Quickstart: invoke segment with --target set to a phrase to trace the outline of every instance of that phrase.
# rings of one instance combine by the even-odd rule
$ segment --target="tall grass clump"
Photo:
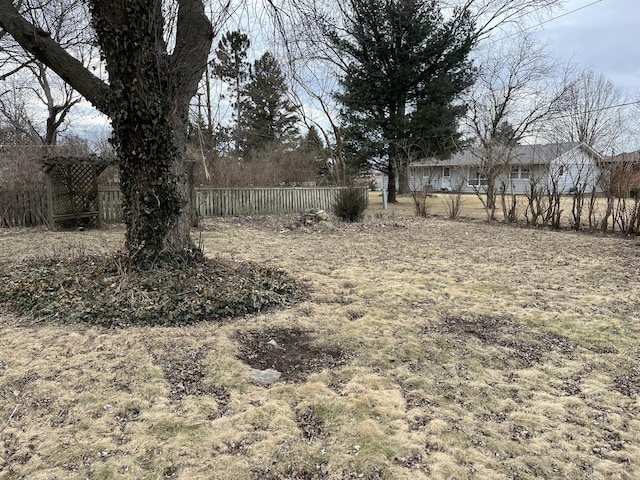
[[[340,191],[335,202],[332,207],[332,212],[343,221],[348,222],[357,222],[362,220],[367,204],[367,198],[362,194],[362,190],[354,188],[347,188]]]

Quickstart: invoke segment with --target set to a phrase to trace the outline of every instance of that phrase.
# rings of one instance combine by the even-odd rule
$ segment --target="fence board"
[[[39,226],[47,223],[47,196],[45,191],[37,191],[29,190],[27,191],[0,191],[0,227],[24,227]]]

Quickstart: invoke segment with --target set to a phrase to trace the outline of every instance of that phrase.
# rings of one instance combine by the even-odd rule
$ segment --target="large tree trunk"
[[[132,2],[125,0],[93,0],[93,20],[107,64],[112,92],[118,103],[111,116],[120,166],[126,228],[126,247],[131,257],[148,261],[167,254],[171,256],[190,254],[197,251],[189,234],[192,221],[191,205],[191,183],[185,157],[185,147],[189,102],[206,67],[206,57],[211,40],[211,27],[204,15],[201,2],[184,0],[180,4],[175,55],[168,55],[163,33],[162,0]],[[193,62],[194,53],[200,53],[199,61]]]
[[[396,177],[397,179],[397,166],[394,160],[390,158],[388,169],[388,184],[387,189],[388,193],[387,200],[390,203],[397,203]]]
[[[96,0],[92,3],[94,24],[107,66],[115,105],[111,116],[114,133],[113,140],[119,160],[121,189],[124,197],[123,208],[126,227],[126,247],[131,257],[152,260],[164,252],[174,253],[192,250],[194,246],[189,235],[189,229],[183,226],[189,213],[189,196],[183,194],[185,180],[184,153],[179,141],[185,126],[173,118],[169,61],[163,36],[163,20],[161,16],[161,0],[142,2]]]
[[[399,190],[398,194],[405,195],[411,193],[413,189],[412,189],[410,184],[409,167],[409,160],[405,158],[398,161],[398,166]]]
[[[124,127],[117,128],[113,138],[118,146],[121,187],[124,199],[123,208],[126,227],[126,250],[135,258],[141,255],[150,260],[164,252],[172,254],[193,250],[194,246],[189,234],[190,224],[190,193],[183,152],[179,149],[175,133],[171,131],[166,123],[163,122],[147,132],[159,141],[155,145],[148,139],[143,138],[136,129]]]

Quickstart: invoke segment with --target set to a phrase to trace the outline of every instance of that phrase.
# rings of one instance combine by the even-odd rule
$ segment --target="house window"
[[[480,173],[479,169],[475,168],[469,168],[468,185],[473,186],[479,187],[477,186],[487,185],[487,178]]]
[[[510,174],[510,179],[526,179],[530,178],[530,171],[528,167],[520,166],[512,166]]]
[[[450,177],[450,167],[443,167],[443,177]]]
[[[423,171],[423,178],[429,178],[430,174],[430,169],[426,168],[424,168]]]

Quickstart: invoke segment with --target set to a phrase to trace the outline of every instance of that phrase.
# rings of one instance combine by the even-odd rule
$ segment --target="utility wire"
[[[532,29],[540,27],[546,24],[556,20],[575,13],[582,10],[597,4],[604,0],[595,0],[588,4],[582,6],[561,14],[557,16],[544,20],[538,23],[524,28],[520,31],[513,33],[492,41],[486,45],[492,45],[499,42],[512,37],[519,35],[524,31],[532,30]],[[522,18],[529,13],[521,15],[519,18]],[[540,7],[538,10],[543,7]]]

